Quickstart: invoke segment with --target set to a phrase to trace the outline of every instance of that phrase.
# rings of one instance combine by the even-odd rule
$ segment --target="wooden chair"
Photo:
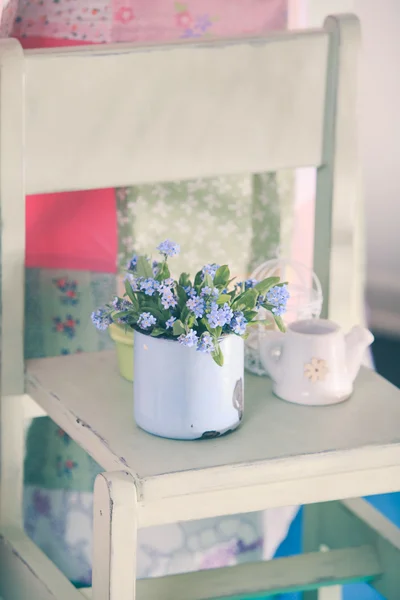
[[[226,439],[187,443],[154,438],[137,429],[132,419],[132,387],[118,376],[113,353],[88,354],[28,361],[23,360],[24,224],[25,194],[85,189],[245,172],[256,173],[301,165],[318,167],[315,231],[315,268],[322,282],[325,296],[324,313],[349,328],[362,314],[362,271],[360,263],[360,203],[356,138],[356,64],[360,30],[355,16],[329,17],[323,29],[278,35],[266,38],[136,48],[131,45],[24,51],[14,39],[0,41],[0,173],[2,268],[2,352],[0,594],[7,600],[82,600],[82,595],[25,535],[22,523],[23,418],[46,413],[105,468],[95,483],[93,598],[100,600],[204,600],[219,597],[255,597],[299,588],[314,599],[317,588],[352,581],[369,581],[390,600],[398,599],[400,591],[400,539],[398,530],[365,502],[353,497],[400,490],[400,392],[369,369],[362,369],[351,401],[321,410],[292,406],[273,397],[268,379],[246,376],[246,415],[243,427]],[[135,575],[136,532],[139,527],[296,504],[307,504],[305,545],[310,554],[263,563],[137,582]],[[322,543],[331,550],[319,553]]]

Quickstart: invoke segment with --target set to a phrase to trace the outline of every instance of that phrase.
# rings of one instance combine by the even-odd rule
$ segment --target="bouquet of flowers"
[[[218,365],[223,366],[223,356],[219,343],[223,336],[233,334],[246,338],[248,327],[264,321],[258,319],[258,312],[261,307],[271,312],[279,329],[284,331],[284,325],[281,317],[285,312],[289,295],[286,284],[281,282],[279,277],[270,277],[261,281],[252,279],[234,284],[227,265],[207,264],[196,274],[193,282],[187,273],[182,273],[178,280],[172,279],[168,265],[168,259],[180,253],[180,245],[166,239],[157,248],[163,259],[154,262],[148,257],[135,255],[129,263],[125,280],[125,293],[123,298],[117,297],[109,304],[92,313],[92,320],[97,329],[104,330],[113,322],[131,329],[156,337],[173,340],[204,353],[209,353]]]

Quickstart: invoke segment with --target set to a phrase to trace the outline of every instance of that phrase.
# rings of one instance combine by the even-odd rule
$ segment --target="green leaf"
[[[190,311],[186,306],[182,309],[181,314],[181,321],[184,323],[186,323],[188,318],[189,318],[190,314]]]
[[[178,336],[182,334],[186,333],[185,327],[184,326],[181,320],[176,320],[173,324],[173,332],[174,336]]]
[[[164,320],[164,317],[161,311],[155,307],[150,305],[143,305],[145,306],[141,306],[141,312],[149,312],[155,317],[160,320]]]
[[[153,273],[151,265],[148,259],[144,256],[139,256],[137,262],[136,272],[139,277],[149,278],[153,278]]]
[[[253,288],[248,290],[239,296],[232,304],[232,308],[237,309],[246,310],[252,310],[256,305],[257,300],[259,292]]]
[[[273,315],[274,317],[274,319],[278,327],[281,332],[286,332],[286,327],[281,317],[279,316]]]
[[[269,289],[273,287],[278,284],[279,284],[281,278],[277,277],[270,277],[261,281],[257,284],[255,285],[253,289],[257,290],[260,295],[265,295]]]
[[[185,273],[182,273],[180,276],[179,280],[179,284],[182,288],[183,287],[191,286],[191,283],[189,274]]]
[[[139,318],[139,314],[137,313],[131,313],[131,314],[124,318],[127,325],[137,324]],[[119,325],[121,325],[120,323]]]
[[[218,327],[213,330],[214,335],[218,340],[221,335],[222,333],[222,328],[220,327]]]
[[[200,286],[202,284],[203,280],[203,274],[201,269],[196,275],[194,281],[194,287]]]
[[[132,314],[132,311],[130,310],[125,310],[123,311],[116,311],[112,313],[112,318],[120,319],[124,317]]]
[[[262,303],[261,306],[268,311],[272,313],[273,309],[276,308],[274,305],[267,303]]]
[[[217,299],[216,301],[218,305],[221,305],[227,302],[228,303],[232,302],[231,301],[231,296],[228,294],[221,294]]]
[[[217,286],[221,286],[225,287],[228,284],[230,276],[230,271],[227,265],[222,265],[224,266],[219,267],[216,272],[214,278],[214,285]]]
[[[158,327],[155,327],[151,333],[152,338],[153,337],[157,337],[166,333],[167,332],[163,329]]]
[[[222,351],[218,342],[215,338],[214,341],[214,348],[215,348],[211,355],[214,360],[218,366],[223,366],[224,362],[224,357]]]
[[[129,279],[125,279],[125,289],[129,299],[132,302],[137,302],[137,300],[134,293],[133,292],[132,287],[128,280]]]
[[[258,315],[258,311],[256,310],[246,310],[248,311],[244,311],[244,316],[247,322],[249,323]]]
[[[178,305],[181,311],[182,310],[183,310],[186,305],[187,297],[186,293],[181,285],[177,285],[176,290],[178,301]]]
[[[189,329],[191,329],[193,326],[198,324],[198,323],[194,314],[190,314],[186,321],[186,324]]]
[[[212,333],[213,330],[212,330],[208,321],[206,318],[202,318],[201,321],[201,323],[205,328],[208,332]]]
[[[211,276],[207,273],[205,273],[204,276],[204,280],[203,287],[207,286],[211,288],[214,286],[213,280]]]
[[[170,271],[167,263],[165,261],[159,264],[159,270],[156,277],[157,281],[161,281],[165,279],[170,278]]]
[[[247,326],[247,327],[251,327],[257,325],[271,325],[271,321],[267,319],[258,319],[260,320],[255,320],[248,323]]]

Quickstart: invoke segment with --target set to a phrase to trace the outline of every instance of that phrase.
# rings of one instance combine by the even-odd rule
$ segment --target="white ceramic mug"
[[[226,336],[219,342],[224,356],[224,364],[221,368],[213,360],[211,356],[182,345],[175,341],[157,338],[135,331],[134,358],[134,412],[136,423],[143,429],[158,436],[176,439],[194,439],[218,437],[238,427],[242,419],[244,406],[243,386],[244,382],[244,346],[243,339],[235,335]]]
[[[273,382],[274,393],[282,399],[299,404],[314,405],[327,405],[344,401],[352,394],[354,381],[361,365],[366,348],[373,342],[374,338],[371,332],[357,325],[346,336],[335,322],[323,319],[308,319],[294,322],[289,325],[286,333],[270,332],[264,339],[260,348],[261,359]]]

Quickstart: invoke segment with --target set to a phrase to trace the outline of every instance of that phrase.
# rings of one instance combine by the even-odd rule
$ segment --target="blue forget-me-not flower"
[[[187,334],[183,334],[179,336],[178,341],[183,345],[188,347],[192,347],[196,346],[198,341],[198,337],[196,333],[193,329],[190,329],[188,333]]]
[[[147,329],[155,325],[156,323],[156,318],[148,312],[144,312],[139,315],[138,324],[142,329]]]
[[[186,303],[187,308],[188,308],[195,314],[196,318],[202,318],[204,314],[205,308],[205,304],[204,299],[197,296],[193,296],[193,297],[189,299]]]
[[[212,264],[208,264],[203,267],[202,270],[203,275],[207,274],[211,276],[212,280],[213,279],[219,267],[220,266],[214,263]]]
[[[266,297],[267,302],[273,306],[272,313],[278,316],[283,315],[286,311],[286,306],[290,295],[287,289],[287,285],[283,284],[285,285],[279,286],[274,286],[267,292]]]
[[[104,308],[100,308],[91,313],[91,319],[96,328],[102,331],[106,330],[112,322],[112,319],[108,311]]]
[[[166,329],[172,328],[175,321],[176,321],[176,317],[171,316],[168,320],[167,320],[165,325]]]
[[[211,309],[209,314],[207,315],[207,319],[209,323],[212,328],[222,327],[230,323],[233,316],[233,312],[229,305],[226,302],[220,309],[214,301],[211,305]]]
[[[166,257],[172,257],[179,254],[180,250],[180,245],[170,240],[165,240],[164,242],[160,243],[158,247],[157,248],[158,251]]]
[[[198,342],[197,347],[197,351],[199,351],[203,353],[210,353],[214,351],[214,344],[211,335],[207,332],[201,336],[201,337]]]
[[[152,278],[148,278],[141,281],[140,285],[140,289],[142,292],[143,290],[146,295],[151,296],[158,290],[159,286],[159,282]]]
[[[235,311],[232,319],[230,323],[230,326],[233,331],[238,335],[244,335],[244,334],[246,330],[247,322],[242,311]]]

